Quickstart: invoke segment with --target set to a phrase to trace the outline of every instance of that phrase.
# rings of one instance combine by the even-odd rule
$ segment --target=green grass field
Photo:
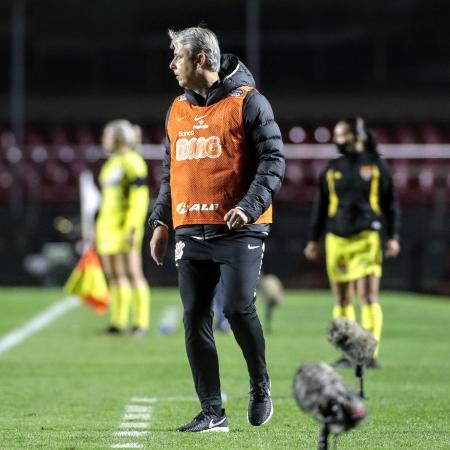
[[[298,409],[292,397],[291,386],[295,371],[303,362],[332,361],[339,355],[325,339],[325,330],[330,320],[331,300],[327,292],[288,292],[283,305],[275,313],[272,334],[266,337],[268,366],[271,376],[275,411],[272,421],[266,426],[254,428],[246,423],[248,380],[242,355],[231,335],[217,336],[221,367],[222,387],[229,399],[225,405],[230,424],[230,433],[184,434],[173,432],[176,427],[189,420],[199,411],[185,354],[182,326],[171,336],[158,333],[158,322],[165,308],[179,304],[177,290],[156,288],[153,292],[152,331],[146,338],[105,336],[100,331],[106,326],[107,318],[98,316],[85,306],[73,309],[18,345],[0,354],[0,449],[98,449],[128,444],[144,448],[179,449],[315,449],[319,424]],[[446,299],[402,293],[384,293],[383,298],[385,324],[381,353],[382,369],[367,372],[366,387],[368,416],[364,426],[338,437],[338,449],[450,449],[450,302]],[[0,339],[64,296],[60,291],[39,289],[1,289],[0,294]],[[133,406],[148,408],[149,424],[140,436],[117,436],[126,413]],[[350,370],[340,370],[348,384],[356,388],[357,383]],[[139,403],[134,397],[155,398],[153,404]]]

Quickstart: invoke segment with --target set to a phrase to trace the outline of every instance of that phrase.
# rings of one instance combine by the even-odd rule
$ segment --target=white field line
[[[132,420],[150,420],[150,414],[148,413],[140,413],[136,414],[130,413],[126,413],[123,418],[125,421]]]
[[[157,401],[157,399],[152,397],[132,397],[130,400],[131,402],[136,403],[153,403]]]
[[[111,448],[143,448],[143,444],[137,443],[119,443],[117,444],[113,444],[112,443]]]
[[[166,397],[158,397],[157,400],[159,402],[198,402],[198,397],[194,396],[168,396]]]
[[[126,412],[129,413],[150,413],[152,409],[152,407],[148,406],[128,405],[126,408]]]
[[[123,416],[122,422],[119,427],[124,430],[117,431],[113,434],[116,438],[115,442],[112,443],[111,448],[143,448],[143,444],[139,442],[120,442],[120,438],[127,438],[131,437],[138,438],[145,436],[149,433],[149,425],[154,406],[150,406],[150,404],[154,404],[157,400],[156,398],[144,397],[132,397],[129,402],[142,404],[130,404],[126,405],[125,412]]]
[[[167,402],[186,401],[193,402],[199,400],[193,396],[174,396],[172,397],[134,397],[130,398],[130,402],[139,404],[130,404],[126,405],[122,421],[119,427],[121,430],[114,432],[115,440],[109,448],[143,448],[142,442],[120,442],[120,438],[142,438],[150,432],[149,427],[150,420],[154,409],[155,402]]]
[[[80,302],[78,298],[73,296],[71,296],[59,301],[48,308],[20,327],[0,338],[0,354],[5,352],[20,343],[28,337],[44,328],[56,319],[72,309],[79,306]]]
[[[118,431],[114,433],[115,436],[120,437],[141,437],[146,435],[147,433],[148,435],[148,431]]]
[[[147,429],[149,422],[144,422],[126,421],[128,422],[123,422],[120,424],[120,428],[133,429]]]

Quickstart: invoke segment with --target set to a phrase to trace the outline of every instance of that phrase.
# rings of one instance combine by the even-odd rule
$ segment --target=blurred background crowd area
[[[143,127],[143,154],[149,165],[149,182],[152,199],[158,196],[165,114],[172,98],[181,91],[168,68],[171,57],[167,28],[179,29],[203,22],[218,34],[223,52],[236,53],[254,73],[259,90],[269,98],[283,134],[287,164],[285,182],[275,201],[276,219],[265,257],[265,271],[277,274],[288,287],[323,287],[327,285],[323,261],[308,264],[302,256],[318,177],[327,160],[336,154],[332,144],[332,128],[339,118],[361,115],[379,139],[380,151],[390,164],[403,212],[402,253],[398,260],[386,262],[383,283],[389,288],[450,294],[450,57],[449,1],[397,0],[379,2],[351,0],[304,0],[298,3],[280,0],[214,1],[199,0],[191,4],[181,1],[95,0],[81,6],[79,2],[7,0],[0,2],[0,56],[5,63],[0,75],[0,284],[62,284],[76,260],[76,243],[80,238],[79,197],[79,175],[86,169],[97,175],[105,156],[99,142],[104,122],[116,118],[127,118]],[[151,264],[145,247],[146,274],[154,285],[176,285],[176,271],[170,260],[163,271]]]

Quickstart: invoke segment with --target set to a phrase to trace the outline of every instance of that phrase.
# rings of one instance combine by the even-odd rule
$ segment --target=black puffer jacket
[[[266,98],[255,90],[247,95],[243,108],[243,115],[244,127],[247,143],[250,150],[255,152],[258,162],[254,179],[249,188],[247,193],[236,206],[242,208],[251,219],[250,224],[238,230],[231,231],[224,225],[196,225],[177,228],[176,235],[198,236],[206,239],[232,232],[267,234],[270,228],[269,224],[251,224],[271,205],[274,194],[279,190],[284,175],[285,163],[282,151],[283,145],[279,128],[274,119],[272,108]],[[210,105],[221,100],[233,90],[241,86],[255,86],[253,76],[241,61],[234,55],[226,54],[221,57],[220,81],[216,82],[210,89],[206,99],[190,90],[185,91],[188,101],[196,105]],[[156,220],[172,226],[170,180],[170,143],[167,142],[163,163],[163,174],[159,194],[150,217],[150,226],[155,226]]]
[[[326,231],[342,237],[349,237],[365,230],[380,231],[384,220],[388,239],[398,238],[400,227],[400,209],[390,172],[384,160],[375,152],[364,151],[360,154],[345,154],[329,162],[326,169],[321,175],[313,211],[309,239],[317,242]],[[377,189],[373,192],[372,177],[372,167],[377,167],[380,175]],[[333,194],[337,205],[336,211],[332,217],[329,216],[330,195]],[[380,208],[379,212],[373,209],[371,198],[376,198]],[[328,174],[332,174],[333,184],[333,191],[331,194],[328,179]]]

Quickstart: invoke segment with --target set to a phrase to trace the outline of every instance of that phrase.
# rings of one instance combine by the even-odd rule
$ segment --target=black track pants
[[[184,323],[186,348],[196,390],[202,406],[221,404],[218,358],[213,333],[213,308],[212,302],[215,288],[220,278],[224,305],[224,313],[230,324],[235,337],[245,357],[252,386],[268,382],[265,358],[265,343],[262,328],[254,306],[256,285],[259,277],[264,250],[264,238],[236,234],[204,241],[185,236],[177,236],[175,259],[178,269],[179,287],[184,309]]]

